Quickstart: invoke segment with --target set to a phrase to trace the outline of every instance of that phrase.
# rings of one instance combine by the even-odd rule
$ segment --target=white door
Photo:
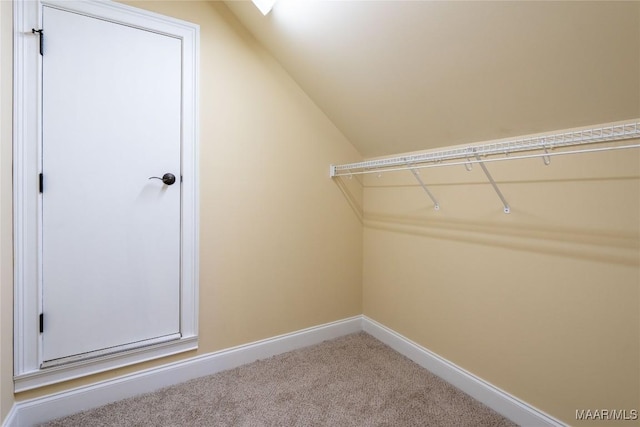
[[[165,35],[50,7],[43,7],[42,132],[42,310],[43,314],[42,347],[43,367],[171,339],[179,338],[180,326],[181,78],[181,40]],[[177,180],[172,186],[152,177],[160,177],[172,173]]]

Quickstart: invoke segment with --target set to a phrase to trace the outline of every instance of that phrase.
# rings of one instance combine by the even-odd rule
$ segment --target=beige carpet
[[[514,426],[511,422],[432,374],[369,335],[361,332],[270,358],[217,374],[202,378],[50,422],[46,426],[393,426]]]

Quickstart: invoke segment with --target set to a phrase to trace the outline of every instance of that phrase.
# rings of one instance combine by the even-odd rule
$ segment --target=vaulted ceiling
[[[640,117],[640,2],[584,1],[555,2],[370,1],[326,1],[280,0],[269,15],[263,16],[249,1],[226,1],[227,5],[237,18],[275,58],[365,157],[371,157],[482,141]]]

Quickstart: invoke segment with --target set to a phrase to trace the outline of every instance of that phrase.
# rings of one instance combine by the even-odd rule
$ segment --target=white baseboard
[[[86,386],[42,397],[15,403],[2,425],[6,427],[28,427],[54,419],[183,382],[191,379],[216,373],[283,353],[363,330],[433,373],[521,426],[550,427],[567,427],[564,423],[531,406],[384,326],[365,316],[357,316],[350,318],[197,357]]]
[[[5,426],[17,426],[18,424],[17,419],[18,413],[18,409],[16,405],[14,404],[11,408],[9,412],[6,416],[4,421],[2,425]]]
[[[54,419],[93,408],[186,381],[237,367],[251,362],[315,344],[362,330],[362,315],[350,318],[224,350],[196,357],[90,385],[42,397],[15,403],[3,424],[6,427],[28,427]]]
[[[497,412],[521,426],[526,427],[567,427],[564,423],[520,400],[506,392],[479,378],[449,361],[428,350],[390,329],[363,315],[362,326],[363,330],[395,350]]]

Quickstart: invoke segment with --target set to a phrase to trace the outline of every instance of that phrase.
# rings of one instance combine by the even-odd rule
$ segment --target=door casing
[[[31,1],[17,0],[14,5],[14,132],[13,136],[14,176],[14,390],[18,392],[181,352],[197,349],[198,309],[198,180],[197,162],[198,140],[198,79],[199,29],[197,25],[110,1],[71,1],[47,0]],[[180,332],[183,337],[178,340],[53,368],[42,369],[42,338],[39,332],[39,315],[42,309],[41,243],[41,200],[38,186],[41,152],[41,61],[38,36],[31,31],[40,28],[44,5],[111,21],[179,38],[182,43],[182,80],[181,133],[182,156],[181,245]],[[46,33],[44,33],[44,52],[46,56]]]

